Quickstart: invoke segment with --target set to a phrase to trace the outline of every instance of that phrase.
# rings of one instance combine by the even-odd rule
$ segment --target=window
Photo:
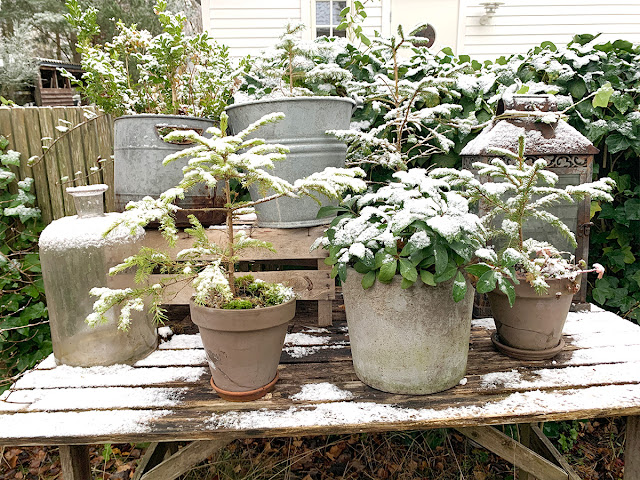
[[[319,0],[315,2],[316,10],[316,25],[315,32],[317,37],[325,36],[344,37],[346,36],[346,30],[337,30],[336,28],[341,22],[340,12],[347,6],[347,1],[327,0]]]

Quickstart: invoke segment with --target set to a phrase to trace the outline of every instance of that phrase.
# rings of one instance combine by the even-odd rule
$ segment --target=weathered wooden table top
[[[570,314],[565,329],[566,349],[553,360],[527,362],[511,359],[495,351],[490,340],[494,322],[488,319],[473,321],[467,377],[459,385],[442,393],[425,396],[411,396],[387,394],[368,387],[356,378],[352,366],[344,311],[334,301],[334,325],[326,328],[315,327],[315,314],[301,312],[291,325],[280,367],[280,379],[273,393],[258,401],[246,403],[231,403],[219,399],[208,384],[210,377],[199,335],[174,335],[163,341],[157,351],[132,366],[77,368],[55,365],[52,356],[24,376],[0,398],[0,445],[67,445],[112,442],[190,440],[213,439],[220,432],[235,432],[240,436],[284,436],[366,431],[382,431],[532,422],[548,420],[589,418],[604,415],[640,415],[640,327],[607,312],[599,311]]]

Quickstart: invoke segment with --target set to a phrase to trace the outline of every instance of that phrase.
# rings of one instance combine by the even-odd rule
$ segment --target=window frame
[[[329,28],[330,35],[328,38],[336,37],[337,36],[333,35],[334,30],[340,23],[339,21],[334,24],[336,25],[326,25],[322,24],[318,25],[316,22],[316,18],[317,13],[316,9],[318,1],[329,1],[330,20],[331,22],[332,11],[332,4],[337,1],[346,1],[346,7],[353,9],[353,0],[311,0],[311,20],[310,24],[311,26],[310,31],[312,41],[318,38],[320,38],[317,34],[317,28]],[[345,37],[338,37],[339,38],[350,38],[349,31],[347,30],[343,32],[345,32]]]

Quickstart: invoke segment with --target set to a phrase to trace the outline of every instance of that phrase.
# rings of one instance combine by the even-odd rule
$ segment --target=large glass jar
[[[51,328],[53,348],[56,363],[77,366],[110,365],[120,363],[132,363],[154,350],[157,344],[157,332],[152,317],[146,312],[133,312],[129,330],[123,331],[117,328],[118,309],[113,309],[107,313],[108,322],[89,327],[85,320],[92,311],[92,306],[96,298],[89,294],[90,288],[108,286],[109,269],[119,263],[125,258],[138,252],[144,235],[142,227],[132,236],[129,229],[118,228],[105,237],[102,236],[121,214],[115,213],[104,214],[103,195],[108,185],[91,185],[80,187],[67,188],[67,192],[73,196],[78,216],[68,216],[52,222],[42,233],[39,241],[40,255]]]

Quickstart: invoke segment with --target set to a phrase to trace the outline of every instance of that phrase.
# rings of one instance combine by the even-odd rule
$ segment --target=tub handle
[[[191,145],[195,143],[195,142],[191,140],[177,141],[168,141],[164,139],[165,136],[174,131],[179,130],[191,130],[195,131],[198,135],[202,135],[204,129],[195,127],[189,127],[185,125],[179,125],[157,124],[154,128],[159,139],[164,142],[169,144],[184,145]]]

